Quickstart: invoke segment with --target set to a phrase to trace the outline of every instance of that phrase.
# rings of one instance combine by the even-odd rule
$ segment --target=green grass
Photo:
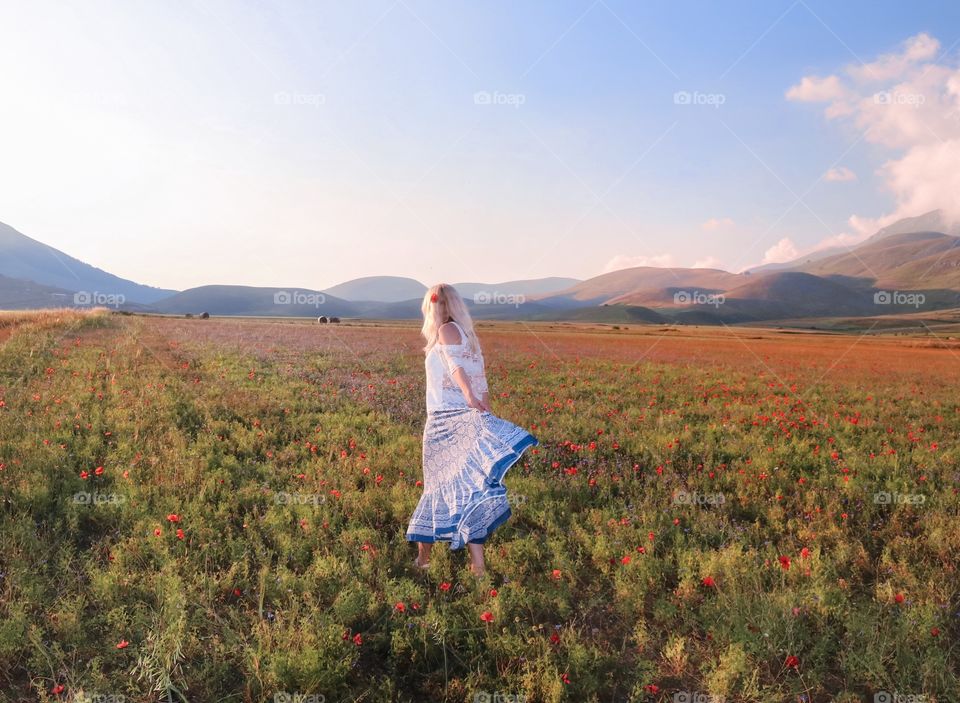
[[[0,701],[82,700],[82,696],[125,696],[127,701],[273,701],[278,693],[322,694],[327,701],[464,701],[480,692],[522,695],[529,701],[669,701],[677,691],[710,693],[732,701],[861,701],[882,690],[960,700],[955,645],[958,638],[958,403],[955,385],[928,378],[871,374],[869,356],[860,360],[864,373],[824,380],[800,358],[791,371],[773,374],[733,357],[721,365],[581,356],[572,342],[532,361],[524,351],[487,353],[495,413],[533,430],[542,443],[506,476],[515,514],[487,545],[489,581],[477,584],[466,570],[465,554],[437,547],[428,574],[415,574],[404,530],[420,494],[423,369],[414,328],[398,347],[396,328],[361,340],[345,327],[323,345],[268,339],[243,345],[213,322],[162,321],[132,316],[87,316],[46,325],[22,325],[0,350]],[[874,503],[876,492],[925,497],[923,504]],[[678,502],[679,490],[711,497],[710,503]]]

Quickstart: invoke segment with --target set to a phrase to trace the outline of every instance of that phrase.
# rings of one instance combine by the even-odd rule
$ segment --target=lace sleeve
[[[458,346],[443,345],[438,343],[437,345],[440,351],[440,356],[449,374],[452,376],[457,368],[465,368],[466,364],[462,348]]]

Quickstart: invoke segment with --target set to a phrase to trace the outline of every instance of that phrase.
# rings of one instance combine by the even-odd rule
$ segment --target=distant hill
[[[414,279],[402,277],[386,276],[373,276],[354,279],[325,289],[328,294],[350,301],[395,302],[414,300],[421,301],[427,289],[426,285]],[[452,284],[465,300],[483,296],[496,297],[503,295],[512,295],[535,296],[557,291],[580,282],[579,279],[560,277],[509,281],[498,283],[462,282]]]
[[[960,307],[960,240],[957,225],[949,223],[939,211],[891,224],[856,247],[799,259],[790,266],[762,267],[739,275],[718,269],[637,267],[607,273],[585,280],[555,277],[488,284],[476,282],[455,283],[476,320],[591,321],[622,324],[742,324],[812,320],[901,317]],[[0,308],[54,307],[73,304],[75,291],[117,292],[127,298],[115,307],[122,310],[182,314],[318,317],[322,315],[347,319],[420,319],[424,284],[408,277],[372,276],[347,281],[325,290],[211,284],[157,297],[162,291],[139,285],[95,269],[4,226],[0,231]],[[26,278],[27,274],[57,279],[71,278],[77,288]],[[123,290],[152,299],[143,304]],[[48,270],[52,261],[61,267],[60,272]]]
[[[842,279],[862,287],[887,288],[914,290],[945,288],[960,290],[960,238],[942,233],[925,231],[889,235],[881,239],[871,239],[851,251],[836,255],[799,267],[801,271],[817,275]]]
[[[64,289],[38,284],[32,281],[18,279],[0,275],[0,309],[9,310],[18,310],[60,307],[68,307],[73,305],[73,292]]]
[[[6,224],[0,223],[0,275],[75,292],[97,293],[119,296],[132,303],[151,303],[177,292],[143,285],[119,277],[85,263],[49,246],[24,235]]]
[[[495,283],[462,282],[453,284],[464,299],[473,298],[480,296],[521,295],[532,298],[562,290],[581,282],[580,279],[561,277],[546,277],[548,278],[518,280]]]
[[[353,301],[397,302],[422,298],[427,287],[415,279],[391,276],[369,276],[350,280],[325,289],[326,293],[344,300]]]
[[[533,297],[535,301],[555,307],[576,307],[606,304],[642,305],[649,300],[650,292],[670,287],[708,289],[724,289],[743,279],[740,275],[714,269],[661,268],[653,267],[634,267],[600,275],[551,294]]]

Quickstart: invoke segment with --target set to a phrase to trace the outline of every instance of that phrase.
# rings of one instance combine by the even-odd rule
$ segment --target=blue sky
[[[945,116],[958,100],[950,81],[957,64],[960,10],[943,3],[781,1],[751,2],[365,2],[43,2],[0,5],[0,106],[7,124],[0,142],[0,221],[100,267],[147,284],[181,288],[208,283],[324,287],[362,275],[407,275],[424,281],[498,281],[556,275],[586,278],[614,268],[649,263],[716,266],[733,270],[806,252],[834,239],[850,243],[891,218],[941,203],[937,173],[910,169],[933,149],[952,149],[958,136]],[[883,115],[861,106],[825,117],[823,102],[853,99],[922,81],[924,109]],[[876,85],[862,86],[843,72],[900,52],[917,36],[929,37],[922,57]],[[785,95],[805,77],[838,75],[851,86],[822,100]],[[824,179],[827,169],[842,167],[856,179]],[[919,117],[936,140],[903,123]],[[677,104],[678,91],[700,104]],[[492,104],[477,104],[477,93],[489,94]]]

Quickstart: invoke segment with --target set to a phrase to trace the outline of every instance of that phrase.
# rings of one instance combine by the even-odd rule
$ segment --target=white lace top
[[[459,366],[464,369],[472,392],[478,398],[482,398],[482,394],[488,391],[482,352],[474,353],[469,348],[466,335],[458,323],[453,321],[460,333],[460,344],[442,344],[437,341],[425,356],[426,382],[426,404],[428,412],[432,410],[468,407],[462,391],[452,375]]]

